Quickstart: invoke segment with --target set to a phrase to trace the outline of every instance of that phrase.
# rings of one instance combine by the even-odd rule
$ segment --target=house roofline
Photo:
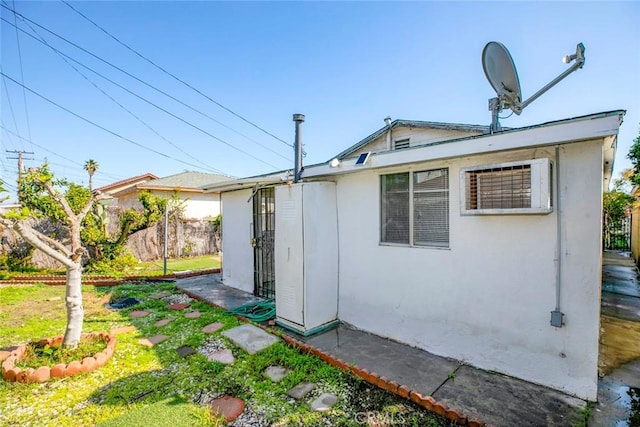
[[[331,159],[336,158],[340,160],[371,142],[372,141],[385,134],[391,129],[398,127],[409,127],[427,129],[437,129],[475,133],[489,133],[489,126],[468,124],[450,123],[412,120],[396,119],[388,125],[386,125],[380,129],[338,154]],[[502,128],[506,129],[510,128]]]
[[[611,176],[616,146],[617,134],[626,110],[615,110],[606,112],[582,116],[514,129],[493,134],[479,135],[437,142],[395,151],[372,153],[367,164],[363,166],[355,166],[355,158],[342,160],[338,167],[331,167],[329,162],[309,166],[303,170],[301,179],[361,172],[367,170],[385,168],[406,164],[455,158],[488,153],[557,145],[596,139],[605,139],[606,143],[603,164],[603,168],[607,185]],[[564,129],[565,136],[556,134],[557,126],[569,127]],[[515,139],[511,136],[516,133],[522,134],[520,138]]]
[[[355,166],[355,159],[343,159],[338,167],[331,167],[329,161],[303,167],[301,179],[313,179],[390,167],[406,164],[429,161],[443,160],[487,153],[556,145],[602,138],[606,139],[606,144],[603,162],[606,185],[610,182],[616,146],[617,134],[626,110],[613,110],[604,112],[547,122],[520,128],[512,128],[493,134],[476,135],[449,140],[440,141],[396,151],[386,151],[372,154],[366,166]],[[222,192],[254,187],[258,185],[270,185],[288,181],[284,178],[287,170],[273,173],[240,179],[207,186],[205,192]],[[553,132],[557,126],[569,126],[568,135],[559,137]],[[523,133],[522,137],[517,139],[509,137],[516,133]]]
[[[158,179],[158,177],[151,173],[146,173],[136,176],[132,177],[109,184],[95,189],[97,191],[105,192],[112,188],[128,184],[133,183],[144,178],[148,178],[150,180]]]
[[[288,169],[275,172],[228,181],[210,184],[199,187],[206,193],[233,191],[249,188],[253,188],[257,185],[260,186],[286,182],[288,181],[287,177],[293,179],[292,170]]]

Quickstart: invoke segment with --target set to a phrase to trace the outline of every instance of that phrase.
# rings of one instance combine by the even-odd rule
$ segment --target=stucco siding
[[[427,129],[404,127],[397,127],[392,130],[392,146],[394,141],[410,138],[410,147],[441,141],[448,140],[470,136],[477,135],[476,133],[439,129]],[[350,157],[356,157],[361,153],[370,151],[375,152],[387,151],[387,135],[385,134],[372,141],[349,156]]]
[[[222,193],[222,200],[223,209],[222,216],[222,252],[223,256],[222,269],[222,280],[225,285],[253,293],[254,287],[253,265],[254,267],[253,250],[251,245],[252,203],[247,201],[253,192],[249,189]]]
[[[183,192],[179,194],[180,199],[185,206],[184,217],[188,219],[195,219],[214,218],[221,213],[220,193],[208,193],[204,194]],[[142,205],[138,200],[138,193],[131,193],[118,198],[118,206],[124,209],[133,208],[142,209]],[[168,191],[150,190],[156,196],[171,199],[174,195],[174,191]]]
[[[180,195],[184,199],[185,209],[185,218],[192,218],[201,219],[204,218],[214,218],[220,214],[220,197],[219,193],[197,194],[188,193]]]
[[[555,161],[555,148],[518,151],[400,167],[341,176],[337,184],[339,236],[339,318],[362,329],[407,343],[443,356],[455,357],[478,367],[497,371],[556,388],[586,399],[596,400],[600,288],[600,224],[602,177],[602,140],[563,145],[560,149],[560,206],[562,214],[562,266],[561,311],[565,313],[565,327],[550,327],[550,313],[555,307],[557,240],[557,201],[553,213],[545,215],[460,216],[460,171],[463,167],[545,157]],[[449,167],[450,193],[450,248],[441,249],[380,245],[380,174]]]

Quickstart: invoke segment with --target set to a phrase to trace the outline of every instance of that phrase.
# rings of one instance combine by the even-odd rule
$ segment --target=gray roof
[[[218,174],[214,174],[191,171],[185,171],[185,172],[158,179],[148,181],[140,185],[139,188],[151,187],[156,188],[166,187],[168,189],[183,188],[199,189],[204,186],[211,184],[234,179],[233,177]]]
[[[407,127],[429,129],[438,129],[449,130],[473,133],[489,133],[489,126],[483,125],[462,124],[454,123],[447,123],[426,121],[406,120],[398,119],[391,122],[389,126],[385,126],[365,138],[352,146],[348,148],[334,157],[340,159],[345,157],[356,151],[375,139],[385,134],[390,128],[392,129],[398,127]],[[506,130],[510,128],[502,128]]]

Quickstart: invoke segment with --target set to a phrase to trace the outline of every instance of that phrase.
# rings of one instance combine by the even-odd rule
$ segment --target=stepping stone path
[[[274,382],[278,382],[288,375],[291,371],[281,366],[269,366],[265,371],[265,375],[269,378]]]
[[[134,331],[137,329],[135,326],[131,325],[127,326],[117,327],[111,329],[110,332],[115,335],[127,333]]]
[[[245,405],[243,400],[230,396],[224,396],[217,399],[212,400],[210,405],[212,412],[220,415],[224,417],[227,423],[232,421],[239,417],[242,413],[244,409]]]
[[[157,299],[161,299],[166,297],[170,295],[166,293],[158,293],[156,294],[150,295],[150,298]]]
[[[205,333],[214,333],[220,329],[224,326],[223,324],[219,322],[215,322],[208,325],[202,328],[202,332]]]
[[[244,324],[242,325],[222,332],[222,334],[229,339],[236,345],[240,347],[252,355],[270,346],[279,340],[278,338],[268,333],[257,327],[250,324]]]
[[[197,311],[192,311],[185,313],[184,317],[187,318],[198,318],[202,315],[201,314],[200,312],[196,310]]]
[[[168,319],[163,319],[158,321],[154,323],[154,326],[159,327],[165,326],[173,320],[172,318],[166,318]]]
[[[156,335],[156,336],[148,338],[139,339],[138,342],[140,344],[146,346],[150,348],[169,338],[168,336],[164,335]]]
[[[191,305],[188,303],[177,303],[169,305],[168,304],[167,308],[173,310],[181,310],[189,307]]]
[[[186,345],[181,347],[180,347],[176,350],[181,357],[185,358],[190,355],[195,353],[195,350],[190,346]]]
[[[222,350],[216,351],[207,356],[208,361],[217,361],[224,364],[234,364],[235,360],[231,350],[226,349]]]
[[[324,393],[311,403],[311,408],[316,411],[320,412],[324,412],[329,411],[331,407],[337,403],[338,399],[334,394]]]
[[[287,392],[287,395],[295,399],[300,400],[315,388],[315,383],[307,382],[302,382]]]
[[[132,318],[142,318],[152,313],[150,311],[142,310],[135,310],[131,312],[130,311],[129,316]]]

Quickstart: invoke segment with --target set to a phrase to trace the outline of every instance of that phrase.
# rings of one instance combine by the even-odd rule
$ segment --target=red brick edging
[[[92,357],[86,357],[79,361],[73,361],[67,364],[57,364],[52,367],[42,366],[37,369],[29,368],[24,370],[15,366],[15,362],[19,360],[24,356],[27,346],[23,344],[18,346],[13,351],[0,351],[0,361],[2,365],[1,375],[6,381],[11,382],[33,383],[36,382],[41,383],[53,378],[61,378],[83,373],[87,373],[105,365],[109,359],[111,359],[114,353],[116,342],[115,336],[111,334],[94,332],[86,334],[81,334],[81,338],[100,338],[107,342],[107,347],[102,351],[97,353]],[[44,345],[55,346],[62,344],[63,336],[57,336],[57,337],[44,339],[39,342]]]
[[[351,366],[340,359],[336,358],[328,353],[294,338],[279,330],[275,330],[266,326],[252,322],[248,319],[242,316],[237,316],[241,321],[254,324],[264,330],[280,337],[289,345],[296,348],[301,352],[311,354],[319,358],[325,362],[341,370],[356,376],[366,381],[371,384],[403,398],[408,399],[428,411],[441,416],[462,426],[475,427],[482,427],[486,424],[476,418],[470,418],[459,410],[450,408],[446,404],[437,401],[431,396],[424,396],[420,393],[411,389],[405,385],[401,385],[396,382],[380,376],[375,372],[371,373],[368,370],[361,368],[357,365]],[[181,289],[182,292],[194,299],[218,308],[224,309],[225,308],[212,303],[204,298],[191,292]]]

